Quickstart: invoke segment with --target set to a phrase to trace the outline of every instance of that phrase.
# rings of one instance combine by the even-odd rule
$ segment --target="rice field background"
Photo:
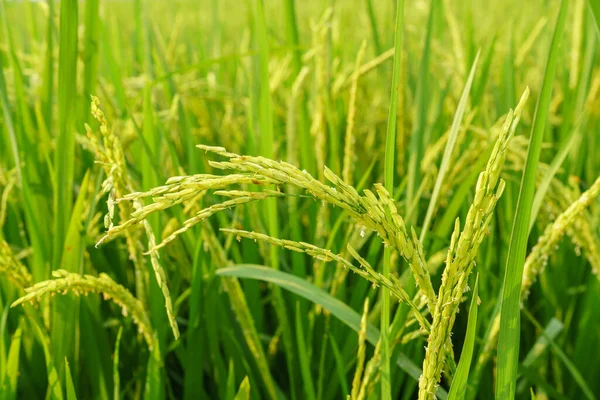
[[[286,0],[138,1],[0,1],[0,399],[7,399],[477,399],[594,399],[600,396],[600,201],[600,4],[597,0],[463,1]]]

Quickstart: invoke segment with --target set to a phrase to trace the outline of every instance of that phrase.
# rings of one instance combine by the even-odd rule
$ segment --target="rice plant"
[[[600,246],[600,117],[599,8],[594,0],[463,2],[451,0],[408,1],[211,1],[206,3],[142,1],[22,1],[0,3],[0,399],[324,399],[567,399],[600,397],[599,356]]]

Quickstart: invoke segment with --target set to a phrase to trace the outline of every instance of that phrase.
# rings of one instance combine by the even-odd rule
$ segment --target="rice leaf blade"
[[[515,393],[519,351],[520,329],[520,299],[522,275],[524,265],[534,193],[536,175],[542,141],[548,117],[554,78],[559,52],[559,48],[564,29],[568,5],[568,1],[562,1],[556,21],[555,29],[548,55],[542,88],[536,109],[525,169],[523,175],[520,188],[516,214],[514,220],[506,266],[502,295],[500,328],[498,344],[498,376],[496,384],[496,399],[514,398]]]
[[[455,373],[453,379],[448,396],[448,400],[460,400],[464,399],[473,353],[476,337],[477,320],[479,307],[478,288],[479,277],[477,275],[468,316],[467,330],[459,362]]]
[[[450,165],[450,159],[454,150],[460,131],[462,120],[468,104],[468,98],[473,81],[479,57],[479,52],[478,52],[473,63],[466,83],[462,93],[457,107],[444,151],[441,163],[435,183],[422,228],[420,239],[421,243],[424,243],[425,237],[428,231],[437,203],[437,199],[439,195],[442,183]]]
[[[218,269],[216,272],[217,276],[256,279],[272,283],[303,297],[310,301],[323,307],[347,326],[358,333],[360,330],[360,325],[361,315],[344,303],[326,292],[303,279],[299,278],[287,273],[263,266],[253,265],[240,265]],[[421,372],[420,368],[412,362],[413,361],[401,352],[395,362],[400,368],[404,370],[415,380],[419,379]],[[367,324],[366,333],[366,340],[374,346],[380,341],[380,333],[378,329],[371,324]],[[438,398],[445,400],[447,397],[447,393],[443,388],[439,387],[437,392]]]
[[[75,390],[68,361],[65,357],[65,376],[66,392],[66,396],[67,400],[77,400],[77,396]]]
[[[395,155],[396,149],[397,117],[399,93],[401,90],[401,58],[404,22],[404,0],[396,0],[396,11],[394,45],[394,56],[392,78],[392,83],[387,124],[385,147],[384,182],[386,190],[390,193],[394,193]],[[390,295],[389,290],[382,288],[381,292],[382,304],[382,308],[380,322],[380,327],[382,334],[382,343],[381,394],[383,400],[391,399],[391,381],[390,358],[391,360],[389,337],[388,337],[390,322]],[[383,272],[384,277],[388,277],[390,273],[391,263],[391,248],[386,247],[384,251]]]

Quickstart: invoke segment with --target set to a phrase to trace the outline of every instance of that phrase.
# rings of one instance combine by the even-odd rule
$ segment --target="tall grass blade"
[[[58,134],[54,156],[55,179],[53,212],[54,220],[52,269],[56,270],[61,267],[69,223],[72,217],[75,155],[75,116],[78,105],[76,87],[78,48],[78,0],[67,0],[60,3],[60,27],[58,81]],[[62,377],[64,370],[63,361],[74,352],[73,346],[74,327],[78,319],[73,317],[70,313],[78,302],[74,300],[72,296],[63,297],[54,302],[53,313],[55,319],[64,321],[52,325],[51,340],[52,354],[56,361],[58,372]],[[79,218],[79,214],[74,217]]]
[[[594,19],[596,29],[599,36],[600,36],[600,1],[596,0],[588,0],[589,7]]]
[[[410,139],[410,150],[408,170],[408,182],[406,192],[406,201],[410,207],[414,207],[415,213],[411,213],[412,220],[408,222],[415,222],[418,218],[419,187],[421,182],[421,167],[420,163],[427,143],[426,136],[426,129],[428,110],[429,109],[428,96],[429,65],[431,52],[431,43],[433,34],[435,14],[440,2],[439,0],[431,0],[427,23],[427,27],[420,65],[417,80],[415,98],[416,113]]]
[[[205,257],[203,249],[204,241],[198,240],[195,251],[192,272],[192,276],[190,300],[190,308],[186,348],[187,358],[186,371],[184,379],[184,399],[195,399],[201,397],[203,389],[203,378],[204,356],[205,349],[203,344],[204,340],[202,321],[202,312],[204,308],[205,297],[203,297],[203,273],[205,262]]]
[[[546,339],[552,350],[557,357],[565,366],[567,370],[572,376],[584,395],[589,400],[593,400],[597,398],[586,382],[577,368],[559,346],[555,342],[552,338],[547,335],[546,331],[526,309],[524,313],[530,322],[532,322],[538,330],[540,330]]]
[[[537,216],[547,193],[554,178],[569,153],[576,142],[577,135],[575,129],[572,130],[559,149],[551,163],[549,171],[545,174],[543,179],[538,185],[532,205],[532,209],[529,226],[529,233],[536,222]]]
[[[113,400],[118,400],[121,398],[120,393],[120,375],[119,371],[120,355],[120,345],[122,334],[123,328],[122,325],[119,329],[115,343],[115,346],[113,358]]]
[[[440,190],[446,174],[450,166],[450,159],[454,150],[460,131],[462,120],[468,104],[468,98],[473,81],[479,57],[479,52],[478,52],[473,63],[466,83],[460,98],[449,133],[448,138],[437,177],[428,207],[420,236],[421,243],[424,243],[425,237],[428,231],[434,211],[436,207]]]
[[[263,0],[256,0],[255,30],[259,56],[260,87],[259,98],[259,116],[260,128],[259,132],[260,152],[262,156],[273,159],[275,155],[274,151],[273,116],[271,95],[269,89],[269,46]],[[284,299],[279,288],[273,286],[274,305],[276,314],[283,331],[283,344],[286,351],[285,355],[288,367],[290,381],[292,388],[292,393],[296,393],[298,389],[293,367],[295,363],[294,359],[296,354],[293,347],[291,325],[288,319]],[[279,225],[276,199],[270,198],[265,200],[262,210],[269,234],[275,237],[279,237]],[[279,250],[274,246],[269,246],[269,260],[272,268],[279,269]]]
[[[239,388],[234,398],[234,400],[249,400],[250,398],[250,382],[248,378],[248,376],[246,376],[243,380],[239,387]]]
[[[75,152],[74,112],[77,108],[77,101],[76,86],[73,81],[77,74],[78,40],[78,0],[72,0],[61,1],[60,14],[59,80],[58,89],[58,133],[54,163],[56,178],[54,193],[54,232],[53,269],[59,269],[63,248],[63,241],[71,215],[72,207]],[[61,361],[65,358],[61,355],[55,354]]]
[[[556,22],[555,29],[546,64],[542,88],[536,109],[528,151],[526,164],[519,192],[516,214],[514,220],[506,266],[502,295],[500,328],[498,344],[498,358],[496,390],[496,399],[505,399],[514,398],[515,394],[519,352],[520,332],[520,298],[522,277],[535,187],[536,176],[542,141],[548,117],[552,91],[552,86],[559,54],[559,47],[563,34],[568,6],[568,1],[562,1]]]
[[[42,346],[43,351],[46,363],[46,368],[48,383],[48,387],[47,398],[54,400],[63,400],[63,391],[61,381],[57,370],[55,366],[52,354],[51,354],[48,342],[49,338],[44,331],[39,322],[36,316],[30,316],[29,321],[37,337],[38,341]]]
[[[68,361],[65,357],[65,378],[66,392],[66,396],[67,400],[77,400],[77,397],[69,365]]]
[[[84,99],[88,99],[90,95],[95,95],[96,89],[96,83],[98,72],[99,46],[101,46],[100,35],[101,31],[100,27],[99,10],[99,0],[90,0],[85,2],[85,20],[84,51],[83,55],[84,63],[84,72],[83,95]],[[84,101],[82,120],[89,120],[91,116],[89,110],[89,102]]]
[[[311,361],[309,357],[309,353],[307,347],[304,333],[304,329],[302,325],[302,318],[300,304],[296,302],[296,337],[298,341],[298,349],[300,368],[302,375],[304,387],[304,391],[305,399],[313,400],[316,399],[312,375],[310,369]]]
[[[5,367],[4,376],[0,376],[1,381],[0,384],[0,398],[6,400],[13,400],[17,399],[18,389],[19,365],[19,360],[21,348],[22,328],[20,325],[19,327],[12,337],[11,340]]]
[[[478,312],[479,305],[478,290],[479,277],[477,276],[473,292],[468,318],[467,329],[463,346],[459,362],[455,373],[453,379],[448,396],[448,400],[462,400],[465,396],[471,363],[475,344]]]
[[[399,93],[402,89],[400,80],[401,64],[401,59],[404,19],[404,0],[397,0],[396,5],[397,9],[396,14],[394,44],[394,55],[392,83],[387,124],[385,147],[384,185],[389,193],[394,193],[395,154],[396,148],[396,133],[397,117]],[[381,371],[381,391],[382,399],[391,399],[391,393],[390,346],[388,334],[390,323],[390,292],[383,287],[381,292],[382,302],[382,309],[381,313],[380,326],[382,337],[381,350],[382,348]],[[391,247],[386,247],[384,251],[384,256],[383,273],[384,277],[388,277],[390,273],[391,263]]]
[[[144,390],[144,398],[161,400],[165,398],[164,388],[161,371],[163,370],[161,353],[160,348],[160,342],[155,338],[154,342],[155,344],[148,358],[148,365],[146,373],[146,378]]]
[[[355,311],[346,304],[319,288],[303,279],[294,276],[288,273],[271,269],[267,267],[255,265],[240,265],[231,267],[223,268],[216,271],[217,276],[256,279],[272,283],[292,292],[324,308],[347,326],[357,333],[360,332],[360,327],[361,315]],[[413,379],[417,380],[421,374],[420,368],[415,364],[404,354],[400,353],[395,361],[398,367],[407,372]],[[371,324],[367,324],[366,331],[366,340],[375,347],[380,339],[380,333],[378,329]],[[445,400],[447,397],[447,392],[439,386],[437,395],[440,399]]]

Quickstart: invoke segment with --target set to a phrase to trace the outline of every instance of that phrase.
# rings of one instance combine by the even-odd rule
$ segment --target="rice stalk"
[[[361,380],[364,367],[365,356],[366,350],[366,333],[367,321],[369,309],[369,300],[370,299],[366,298],[364,303],[363,312],[360,323],[360,330],[358,336],[358,347],[356,364],[354,376],[352,382],[352,391],[350,396],[352,400],[357,400],[360,389]]]
[[[92,96],[91,113],[100,124],[100,130],[103,140],[103,149],[94,140],[90,128],[86,127],[90,139],[93,144],[107,175],[106,179],[103,183],[103,191],[109,192],[108,207],[108,218],[105,222],[109,229],[113,227],[114,207],[114,198],[124,194],[132,188],[127,170],[123,151],[120,141],[109,128],[105,115],[100,108],[100,104],[97,97]],[[150,248],[151,265],[165,301],[165,307],[168,319],[175,339],[179,339],[179,329],[174,314],[165,271],[161,265],[154,245],[156,241],[150,224],[144,220],[144,227]],[[138,298],[145,299],[144,295],[147,284],[144,267],[145,263],[143,250],[141,246],[139,233],[128,231],[125,235],[130,256],[136,269],[136,291]],[[134,209],[138,211],[143,208],[140,202],[134,201],[133,206],[126,203],[119,205],[122,220],[126,220]]]
[[[100,243],[126,230],[127,227],[140,222],[150,214],[181,203],[182,198],[193,197],[193,187],[202,190],[209,188],[220,189],[239,184],[253,184],[261,186],[267,183],[280,186],[288,184],[304,190],[315,198],[343,209],[362,227],[376,231],[385,243],[397,250],[404,259],[408,262],[423,295],[431,307],[435,302],[435,296],[429,274],[426,270],[422,246],[413,228],[409,234],[402,218],[398,213],[393,201],[382,185],[374,185],[379,198],[369,190],[364,190],[364,196],[359,195],[355,189],[344,182],[330,170],[325,167],[324,175],[334,187],[327,185],[312,177],[309,173],[283,161],[277,162],[263,157],[243,156],[228,152],[224,148],[199,145],[201,149],[229,158],[229,161],[218,162],[210,161],[210,165],[219,169],[237,171],[235,173],[221,177],[209,175],[201,175],[171,178],[166,185],[143,193],[135,193],[116,200],[117,204],[125,200],[152,197],[155,202],[141,208],[137,214],[132,214],[133,218],[108,230]],[[215,213],[236,205],[284,195],[282,193],[270,191],[251,193],[210,207],[199,212],[185,223],[183,227],[166,238],[154,248],[159,249],[195,224]],[[189,187],[179,186],[187,182]]]
[[[6,219],[6,213],[8,202],[9,196],[11,192],[15,186],[17,179],[16,170],[12,170],[9,174],[7,181],[4,185],[4,189],[0,198],[0,228],[4,226]],[[0,233],[0,237],[2,237],[2,233]]]
[[[367,261],[363,258],[349,245],[348,252],[361,264],[362,269],[355,266],[349,261],[337,254],[309,243],[276,238],[260,233],[241,230],[236,229],[222,228],[222,232],[234,234],[238,240],[245,238],[261,241],[296,252],[305,253],[318,260],[325,262],[335,261],[372,283],[374,287],[385,287],[396,297],[401,301],[406,302],[412,309],[423,330],[429,331],[430,323],[422,315],[417,306],[406,292],[397,278],[392,275],[386,277],[374,270]]]
[[[505,184],[500,175],[506,155],[508,144],[513,136],[518,125],[523,107],[529,95],[528,88],[522,96],[514,112],[509,111],[502,132],[498,138],[485,170],[480,174],[477,184],[475,198],[468,212],[462,233],[460,231],[460,222],[457,218],[447,255],[446,266],[442,275],[442,283],[439,290],[438,299],[433,317],[432,329],[428,338],[428,344],[423,365],[423,373],[419,380],[419,400],[432,399],[435,395],[437,387],[445,361],[445,352],[463,294],[467,289],[468,279],[475,265],[475,259],[480,245],[486,234],[487,228],[498,200],[502,194]]]
[[[354,147],[356,142],[355,135],[356,101],[358,88],[359,68],[365,53],[366,47],[366,40],[363,41],[357,54],[356,61],[355,71],[353,75],[352,84],[350,90],[350,94],[347,118],[346,123],[346,129],[344,153],[342,176],[343,180],[351,186],[353,183],[353,175],[356,155]]]
[[[138,331],[144,338],[149,348],[152,349],[154,344],[153,333],[149,318],[142,303],[132,295],[130,291],[123,286],[117,283],[106,274],[102,273],[97,277],[90,275],[81,275],[74,273],[70,273],[64,270],[57,270],[52,272],[53,279],[39,282],[25,289],[26,294],[14,302],[10,307],[14,307],[28,303],[33,304],[40,301],[44,295],[49,294],[51,295],[72,293],[78,296],[90,293],[95,293],[103,295],[104,300],[110,300],[121,307],[123,316],[130,315],[138,327]]]
[[[369,361],[368,361],[364,371],[363,377],[361,383],[359,392],[357,396],[357,400],[364,400],[372,393],[376,379],[375,379],[377,375],[380,371],[381,355],[381,341],[379,341],[375,347],[374,353]]]
[[[538,243],[534,246],[526,260],[523,273],[523,281],[521,287],[521,299],[524,300],[528,297],[530,287],[534,283],[537,276],[542,273],[548,262],[548,258],[557,247],[559,242],[573,224],[577,221],[577,217],[591,204],[595,201],[600,191],[600,177],[599,177],[581,197],[576,201],[567,209],[551,224],[546,227],[542,236],[538,239]],[[598,276],[598,270],[595,269],[592,272]]]
[[[12,251],[8,243],[4,240],[0,238],[0,274],[4,275],[20,289],[24,289],[32,284],[33,279],[27,268],[19,261]]]

